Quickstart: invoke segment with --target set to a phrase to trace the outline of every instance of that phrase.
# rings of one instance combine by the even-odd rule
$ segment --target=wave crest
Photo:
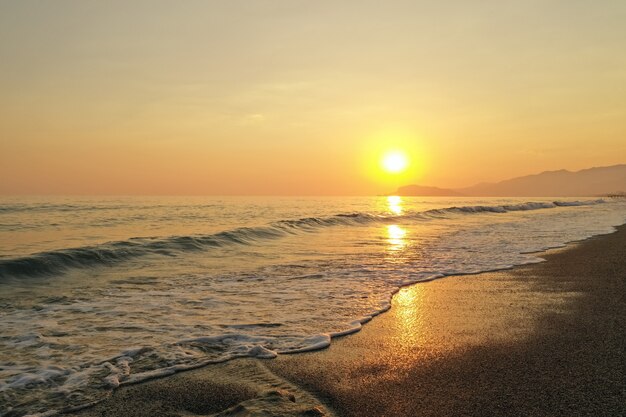
[[[69,269],[108,266],[133,258],[151,254],[174,256],[180,252],[200,251],[232,245],[251,245],[266,240],[278,239],[290,235],[315,231],[326,227],[343,226],[355,226],[379,223],[387,223],[405,220],[414,221],[429,217],[444,217],[454,215],[467,215],[483,213],[500,213],[600,204],[605,200],[581,201],[527,202],[515,205],[477,206],[468,206],[454,207],[409,213],[403,215],[385,216],[363,213],[343,213],[326,217],[312,217],[290,220],[281,220],[262,227],[244,227],[208,235],[176,236],[161,238],[132,238],[124,241],[112,242],[99,245],[42,252],[19,258],[0,260],[0,279],[12,277],[25,277],[57,274]]]

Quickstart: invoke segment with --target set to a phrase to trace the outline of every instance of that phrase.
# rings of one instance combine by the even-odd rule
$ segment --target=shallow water
[[[453,274],[467,274],[541,261],[535,252],[607,232],[626,221],[625,202],[590,199],[495,199],[366,197],[360,198],[194,198],[110,198],[2,199],[0,207],[0,414],[22,415],[63,409],[97,400],[119,385],[239,356],[270,358],[278,354],[326,347],[332,336],[356,331],[374,315],[387,310],[391,296],[400,286]]]

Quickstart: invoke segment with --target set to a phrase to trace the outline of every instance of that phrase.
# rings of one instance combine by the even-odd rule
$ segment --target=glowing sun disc
[[[404,153],[396,151],[385,154],[382,160],[382,165],[385,171],[392,173],[398,173],[406,169],[408,165],[408,159]]]

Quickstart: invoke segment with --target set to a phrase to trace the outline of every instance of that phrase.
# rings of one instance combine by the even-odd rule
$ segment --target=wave
[[[244,227],[209,235],[175,236],[160,238],[133,238],[123,241],[111,242],[99,245],[42,252],[19,258],[0,260],[0,279],[58,274],[70,269],[110,266],[129,259],[152,254],[166,256],[175,256],[182,252],[201,251],[233,245],[250,245],[266,240],[270,240],[307,232],[313,232],[322,228],[338,226],[355,226],[379,223],[391,223],[406,220],[418,220],[430,217],[442,217],[486,213],[500,213],[601,204],[604,200],[580,201],[528,202],[514,205],[472,206],[452,207],[409,213],[403,215],[385,216],[366,213],[344,213],[326,217],[312,217],[290,220],[281,220],[262,227]]]

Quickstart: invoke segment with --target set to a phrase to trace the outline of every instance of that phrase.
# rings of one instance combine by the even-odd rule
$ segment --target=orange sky
[[[86,2],[81,0],[45,2],[25,0],[0,3],[0,194],[219,194],[342,195],[383,193],[409,183],[453,187],[561,168],[572,169],[626,163],[626,2],[550,1],[484,1],[470,2],[370,1],[186,1]],[[398,176],[381,173],[377,163],[384,151],[401,148],[411,156],[412,168]]]

